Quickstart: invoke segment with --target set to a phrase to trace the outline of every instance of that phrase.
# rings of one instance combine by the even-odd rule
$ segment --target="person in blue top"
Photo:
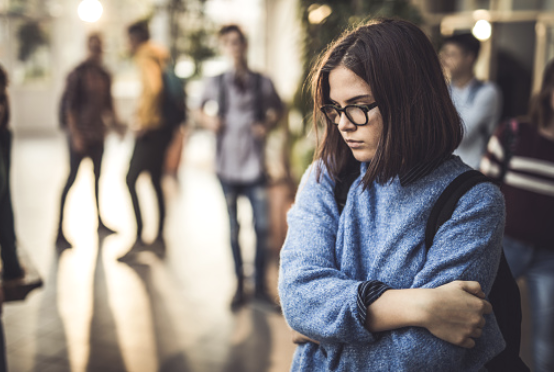
[[[425,34],[416,26],[406,21],[384,19],[369,23],[346,33],[330,46],[316,64],[312,79],[313,84],[315,129],[322,132],[316,151],[315,160],[303,176],[294,204],[288,214],[288,234],[280,254],[279,294],[285,319],[295,333],[294,341],[299,343],[293,357],[292,371],[478,371],[504,348],[505,344],[490,305],[485,299],[497,274],[504,226],[504,200],[497,186],[490,183],[481,183],[472,188],[459,200],[451,218],[441,225],[428,252],[424,242],[424,232],[430,211],[442,192],[453,179],[471,168],[453,154],[463,136],[461,121],[450,97],[437,54]],[[340,214],[333,190],[344,171],[358,163],[359,175],[350,187],[344,208]]]
[[[468,165],[474,168],[478,168],[481,160],[485,153],[488,140],[496,128],[500,119],[502,110],[502,97],[501,92],[497,85],[490,81],[482,81],[476,78],[474,68],[477,61],[481,45],[480,41],[471,33],[460,33],[448,37],[443,40],[440,55],[444,70],[449,78],[448,88],[452,99],[465,126],[465,133],[461,143],[455,152]]]

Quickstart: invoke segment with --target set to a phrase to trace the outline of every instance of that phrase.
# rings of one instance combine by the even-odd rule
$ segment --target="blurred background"
[[[114,75],[112,92],[120,119],[130,124],[141,86],[127,47],[126,26],[140,19],[148,20],[153,40],[169,48],[176,73],[185,83],[188,107],[194,111],[200,98],[204,78],[222,73],[229,65],[220,54],[216,33],[222,24],[238,23],[247,34],[249,67],[270,76],[289,111],[268,138],[267,161],[270,177],[271,234],[270,291],[276,296],[278,256],[286,231],[284,216],[292,203],[300,177],[312,159],[315,144],[310,121],[311,98],[305,80],[314,57],[348,26],[376,16],[397,16],[418,23],[437,47],[445,36],[468,29],[483,43],[476,68],[477,77],[496,82],[504,96],[503,119],[527,113],[529,97],[539,89],[544,66],[554,55],[554,0],[111,0],[0,0],[0,61],[10,77],[11,127],[15,135],[12,153],[12,192],[19,251],[27,270],[43,280],[43,286],[15,300],[5,302],[3,314],[9,371],[288,371],[294,347],[282,316],[251,305],[234,314],[228,307],[235,279],[230,251],[226,205],[213,169],[215,137],[189,116],[177,178],[166,177],[164,183],[168,212],[166,232],[167,252],[164,259],[145,252],[134,265],[115,261],[134,240],[134,219],[124,180],[133,145],[132,135],[107,137],[101,180],[101,211],[106,223],[118,232],[103,239],[94,235],[96,225],[91,163],[84,162],[68,198],[65,231],[75,247],[59,255],[54,249],[59,199],[68,168],[66,140],[58,122],[58,109],[67,74],[86,57],[86,36],[96,30],[104,37],[106,68]],[[239,216],[242,223],[241,244],[250,274],[255,237],[249,229],[252,213],[248,201],[242,201]],[[150,216],[157,206],[147,178],[138,181],[143,211],[148,212],[146,227],[155,233],[156,219]],[[526,349],[523,358],[530,364],[531,357]],[[524,343],[531,333],[525,326]]]

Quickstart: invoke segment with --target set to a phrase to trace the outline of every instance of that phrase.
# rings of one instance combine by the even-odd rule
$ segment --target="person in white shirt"
[[[477,170],[485,152],[488,139],[496,128],[501,116],[502,100],[501,93],[497,85],[492,82],[482,82],[475,77],[474,68],[480,49],[480,41],[470,33],[457,34],[444,39],[440,53],[441,60],[447,75],[450,79],[448,87],[453,101],[465,126],[465,137],[455,152],[465,163]]]

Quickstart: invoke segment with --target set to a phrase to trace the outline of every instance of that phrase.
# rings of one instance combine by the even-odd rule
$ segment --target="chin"
[[[372,155],[370,152],[366,152],[359,150],[356,151],[352,150],[352,153],[356,160],[360,162],[370,162],[373,158],[375,154]]]

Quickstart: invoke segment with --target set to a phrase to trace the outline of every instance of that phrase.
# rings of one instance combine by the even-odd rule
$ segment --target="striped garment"
[[[499,179],[504,170],[502,189],[506,202],[506,221],[505,234],[515,239],[542,247],[553,249],[554,237],[554,141],[539,134],[537,127],[525,122],[521,122],[508,131],[508,123],[504,123],[491,138],[488,144],[487,152],[480,165],[480,170],[489,176]],[[509,138],[508,133],[513,134],[513,138]]]

